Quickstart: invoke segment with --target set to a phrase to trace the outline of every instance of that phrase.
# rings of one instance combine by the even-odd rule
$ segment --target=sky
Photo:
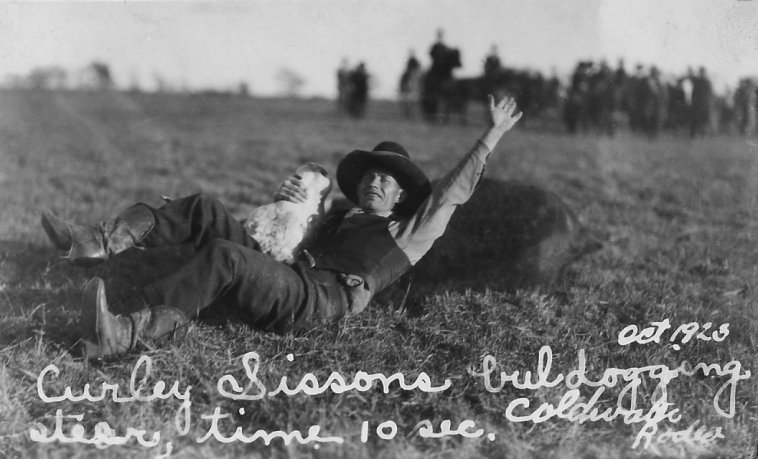
[[[372,77],[372,96],[393,97],[408,55],[413,50],[424,66],[429,64],[428,50],[440,28],[445,31],[445,42],[462,50],[463,67],[457,70],[459,77],[481,74],[483,61],[494,43],[505,65],[567,75],[579,59],[606,60],[613,66],[623,57],[628,71],[638,63],[656,65],[665,72],[679,74],[691,67],[707,66],[718,90],[746,75],[758,75],[758,0],[521,0],[252,0],[245,2],[207,1],[164,2],[130,1],[70,2],[0,2],[0,82],[8,75],[23,75],[38,66],[57,65],[70,70],[80,69],[96,59],[109,65],[116,83],[123,88],[135,83],[148,90],[155,85],[156,75],[175,86],[190,89],[232,89],[244,81],[255,95],[278,95],[284,88],[277,77],[284,68],[304,78],[303,95],[332,97],[336,91],[336,69],[344,58],[352,65],[364,61]]]

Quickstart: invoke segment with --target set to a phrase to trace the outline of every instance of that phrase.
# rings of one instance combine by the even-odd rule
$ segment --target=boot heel
[[[101,227],[94,225],[88,228],[72,225],[68,228],[73,239],[68,253],[64,258],[69,259],[72,264],[87,267],[101,263],[109,257],[105,247],[105,243],[103,231]]]

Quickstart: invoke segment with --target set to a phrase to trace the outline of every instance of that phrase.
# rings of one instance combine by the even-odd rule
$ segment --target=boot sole
[[[126,352],[132,347],[133,343],[129,342],[128,337],[124,338],[124,333],[131,335],[131,328],[126,325],[119,323],[119,318],[115,316],[109,311],[106,298],[105,285],[102,279],[94,277],[86,285],[83,292],[83,298],[81,307],[84,325],[94,332],[96,341],[86,339],[82,340],[83,353],[88,360],[100,359],[108,357],[113,357]]]
[[[104,282],[99,278],[95,277],[86,284],[83,290],[80,308],[82,323],[82,327],[87,336],[96,337],[98,333],[101,311],[101,309],[106,303]]]
[[[65,223],[51,212],[43,212],[41,219],[41,224],[49,239],[58,250],[68,252],[73,242],[70,231]]]

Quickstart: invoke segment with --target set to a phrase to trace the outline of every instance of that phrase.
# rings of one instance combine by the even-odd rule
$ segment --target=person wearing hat
[[[86,227],[67,223],[48,213],[43,213],[42,224],[54,245],[67,253],[74,264],[94,264],[138,244],[146,248],[190,242],[198,249],[196,255],[176,271],[144,288],[144,307],[129,314],[115,315],[108,310],[104,282],[98,278],[91,279],[84,288],[81,304],[83,352],[90,359],[114,356],[132,350],[140,340],[156,340],[184,330],[186,323],[202,309],[221,299],[235,307],[252,327],[280,333],[357,313],[366,308],[373,296],[394,282],[423,256],[443,233],[456,207],[469,199],[479,181],[488,157],[500,139],[522,117],[512,98],[506,98],[497,103],[490,95],[491,125],[468,153],[434,188],[403,147],[395,142],[381,142],[371,151],[355,150],[344,157],[337,167],[337,182],[344,195],[355,205],[324,233],[302,259],[290,265],[278,262],[261,252],[255,240],[248,236],[242,223],[235,219],[218,200],[203,193],[171,201],[159,208],[137,203],[112,220]],[[275,198],[298,202],[303,199],[304,190],[295,175],[282,184]]]

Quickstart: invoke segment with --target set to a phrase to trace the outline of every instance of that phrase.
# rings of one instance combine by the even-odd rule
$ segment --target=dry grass
[[[725,439],[702,451],[667,442],[654,450],[630,449],[637,430],[618,421],[578,424],[555,419],[539,424],[506,422],[503,411],[514,397],[527,396],[535,403],[558,400],[566,388],[490,393],[465,370],[490,353],[509,370],[535,370],[537,351],[545,344],[554,349],[554,373],[573,369],[577,350],[586,348],[593,375],[610,366],[621,368],[657,363],[674,366],[683,360],[723,363],[738,359],[746,370],[756,373],[756,334],[758,147],[740,138],[714,138],[697,141],[668,137],[653,142],[624,135],[611,139],[568,137],[548,126],[515,131],[503,143],[486,170],[489,177],[533,179],[562,196],[607,243],[602,251],[580,261],[558,285],[506,294],[496,282],[481,290],[454,289],[427,295],[418,314],[380,304],[358,316],[304,333],[282,336],[259,333],[241,324],[209,320],[192,325],[187,339],[145,352],[154,362],[153,380],[192,386],[192,428],[187,436],[178,435],[173,423],[177,401],[117,404],[112,402],[42,403],[37,393],[35,378],[50,362],[61,368],[60,376],[45,385],[52,392],[108,381],[126,386],[139,355],[98,366],[87,365],[70,352],[76,338],[78,291],[93,274],[105,277],[113,307],[122,310],[134,307],[133,294],[142,283],[167,271],[183,254],[168,249],[155,254],[127,253],[103,266],[83,271],[57,260],[38,223],[40,209],[53,208],[66,217],[83,222],[108,217],[136,200],[158,205],[161,195],[178,196],[201,190],[216,195],[241,217],[265,201],[280,180],[304,160],[316,160],[333,172],[340,157],[353,148],[369,148],[385,138],[403,143],[433,178],[440,176],[472,144],[482,127],[402,122],[391,105],[375,106],[368,120],[357,122],[337,117],[330,102],[143,95],[0,92],[0,436],[0,457],[155,457],[170,440],[178,457],[557,457],[746,457],[754,453],[758,436],[758,397],[754,377],[738,386],[735,418],[718,417],[711,405],[719,381],[703,376],[676,380],[670,387],[669,399],[684,413],[676,431],[698,420],[710,427],[722,427]],[[310,371],[323,381],[333,370],[349,377],[359,371],[405,374],[411,381],[423,370],[437,384],[450,377],[452,388],[439,394],[393,390],[269,398],[258,402],[234,402],[219,395],[214,383],[226,373],[246,382],[239,357],[252,350],[261,355],[260,378],[271,388],[285,375],[295,382]],[[83,413],[88,433],[98,421],[106,421],[119,432],[129,426],[162,433],[161,446],[149,450],[131,444],[101,450],[91,446],[32,443],[27,432],[38,422],[50,427],[57,408],[68,414]],[[226,430],[305,430],[313,423],[322,427],[322,434],[345,437],[344,445],[292,446],[194,441],[209,428],[200,417],[217,407],[230,413],[244,406],[246,414],[229,419]],[[667,317],[674,326],[690,322],[730,323],[730,334],[723,343],[690,342],[677,351],[669,344],[618,346],[615,336],[628,324],[642,325]],[[423,439],[411,431],[422,418],[433,421],[473,419],[496,439]],[[388,419],[397,423],[399,435],[389,442],[371,434],[367,443],[360,442],[361,421],[373,426]],[[611,407],[619,389],[603,397],[604,406]]]

